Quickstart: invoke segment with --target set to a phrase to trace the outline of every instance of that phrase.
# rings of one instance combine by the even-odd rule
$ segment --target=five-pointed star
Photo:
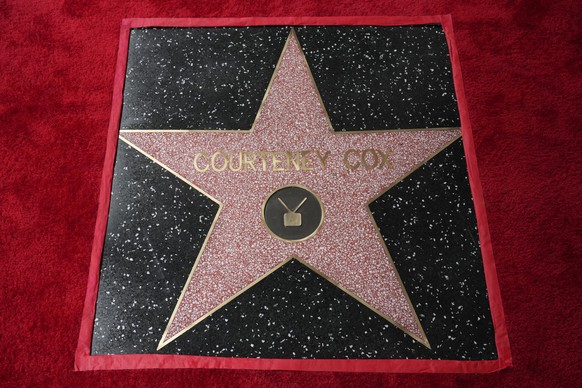
[[[160,349],[275,270],[292,257],[298,259],[423,344],[430,346],[369,210],[368,203],[460,136],[460,129],[334,133],[323,106],[296,36],[292,30],[288,39],[253,127],[250,131],[174,131],[154,130],[121,131],[122,139],[219,203],[220,209],[188,279],[160,342]],[[288,242],[273,237],[262,222],[262,204],[273,190],[290,185],[303,185],[321,198],[325,214],[320,230],[306,241]],[[194,167],[194,155],[204,152],[209,155],[217,151],[237,154],[241,151],[299,151],[303,150],[329,151],[325,169],[277,171],[265,168],[257,161],[256,168],[199,172]],[[370,170],[364,168],[348,169],[344,163],[344,152],[351,150],[379,149],[389,153],[389,164]]]

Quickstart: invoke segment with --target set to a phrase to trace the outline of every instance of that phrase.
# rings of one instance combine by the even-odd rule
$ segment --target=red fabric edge
[[[107,224],[115,157],[117,146],[119,125],[121,114],[123,93],[123,89],[128,48],[130,27],[128,21],[124,20],[121,25],[119,45],[115,73],[111,112],[108,130],[106,149],[98,204],[98,208],[87,286],[87,290],[81,322],[79,338],[75,356],[75,370],[83,369],[81,360],[90,354],[93,324],[98,290],[100,266]]]
[[[464,90],[460,62],[455,40],[451,16],[447,15],[443,17],[443,27],[447,40],[452,64],[454,84],[458,102],[464,148],[475,209],[477,221],[488,295],[491,313],[495,331],[495,337],[499,360],[504,368],[512,365],[512,360],[508,336],[495,263],[487,218],[485,203],[482,188],[475,149],[472,128],[469,118],[468,106]]]
[[[184,18],[126,19],[122,21],[106,150],[100,191],[98,211],[93,243],[87,288],[74,367],[75,371],[113,369],[194,368],[219,368],[242,369],[364,372],[421,373],[485,373],[498,371],[512,365],[509,343],[491,244],[468,111],[463,86],[459,60],[450,15],[391,17],[329,17],[229,18]],[[90,352],[101,259],[106,230],[122,102],[130,30],[134,28],[151,27],[192,27],[278,25],[389,25],[442,24],[449,47],[461,121],[463,140],[477,219],[487,286],[498,354],[498,359],[478,361],[394,359],[374,360],[286,359],[225,358],[221,357],[146,354],[134,355],[107,355],[91,356]]]
[[[124,19],[124,23],[128,23],[130,28],[155,27],[193,27],[236,26],[279,25],[388,25],[392,26],[418,24],[440,24],[442,20],[442,16],[439,15],[435,16],[389,16],[367,17],[352,16],[344,17],[258,17],[236,18],[150,18],[144,19],[138,18]]]
[[[338,372],[378,372],[401,373],[485,373],[497,371],[505,367],[499,360],[473,361],[441,360],[395,360],[378,360],[314,359],[267,359],[233,358],[198,356],[156,355],[131,355],[91,356],[85,355],[77,357],[76,364],[76,370],[157,369],[200,368],[271,370],[325,371]]]

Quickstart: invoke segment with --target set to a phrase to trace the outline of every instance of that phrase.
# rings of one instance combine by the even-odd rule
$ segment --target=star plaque
[[[437,18],[404,25],[390,26],[389,19],[367,25],[351,20],[328,19],[329,25],[254,20],[250,26],[212,24],[208,21],[169,21],[161,26],[138,20],[126,22],[121,44],[129,46],[128,55],[119,54],[124,98],[112,112],[117,150],[112,178],[106,173],[109,203],[106,227],[97,225],[103,239],[96,241],[95,277],[89,284],[88,302],[77,357],[77,368],[156,367],[229,367],[281,369],[431,371],[483,371],[499,369],[508,363],[501,307],[491,303],[499,298],[488,245],[479,246],[487,224],[476,225],[482,210],[471,201],[482,194],[468,183],[473,160],[465,156],[469,133],[451,58],[449,18]]]

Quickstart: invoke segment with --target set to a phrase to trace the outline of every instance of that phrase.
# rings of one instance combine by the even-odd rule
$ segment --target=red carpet
[[[582,11],[575,1],[519,1],[512,5],[496,5],[492,2],[441,1],[423,2],[369,1],[364,3],[300,1],[150,2],[138,3],[62,1],[0,1],[0,112],[2,119],[0,145],[0,386],[330,386],[367,386],[390,385],[419,386],[576,386],[580,382],[582,313],[580,298],[580,199],[581,161],[580,123],[582,30],[578,18]],[[124,17],[167,17],[371,15],[427,15],[452,13],[474,135],[511,344],[514,367],[492,375],[406,375],[280,372],[223,370],[172,370],[73,372],[73,362],[85,293],[110,108],[120,22]]]

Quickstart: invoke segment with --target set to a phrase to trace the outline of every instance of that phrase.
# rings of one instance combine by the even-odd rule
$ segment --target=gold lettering
[[[228,164],[228,160],[226,155],[222,152],[216,152],[212,155],[211,160],[211,164],[214,171],[219,172],[223,171],[227,168]],[[216,163],[216,159],[219,155],[223,158],[224,162],[223,166],[219,168],[217,168]]]
[[[285,168],[277,166],[285,160],[280,158],[279,157],[278,159],[277,154],[280,156],[286,156],[285,153],[277,152],[273,152],[272,155],[272,170],[275,171],[285,171]]]
[[[252,168],[253,171],[256,171],[256,169],[254,165],[254,161],[256,160],[256,155],[254,152],[250,151],[246,152],[244,152],[244,159],[245,171],[248,171],[249,169],[248,167]],[[248,158],[252,155],[252,159]]]
[[[344,164],[348,169],[353,170],[357,169],[360,165],[360,164],[359,160],[356,164],[352,164],[349,159],[351,153],[352,154],[357,155],[359,158],[359,151],[352,149],[348,149],[344,154]]]
[[[361,156],[361,160],[363,165],[366,170],[371,170],[375,167],[377,166],[378,162],[377,154],[375,150],[373,149],[367,149],[362,152]],[[371,154],[373,158],[373,163],[368,163],[368,158],[365,156],[368,155]]]
[[[202,151],[195,154],[192,160],[193,166],[197,172],[204,173],[209,171],[222,172],[227,169],[232,172],[251,171],[275,171],[308,171],[319,169],[326,172],[331,151],[304,150],[300,151],[219,151],[212,153]],[[362,151],[355,149],[347,149],[343,155],[343,162],[346,168],[353,170],[364,168],[368,170],[388,168],[391,164],[390,157],[392,151],[368,148]]]
[[[293,155],[291,152],[287,152],[287,157],[290,162],[289,164],[288,162],[288,169],[291,169],[291,163],[295,169],[297,171],[301,169],[301,153],[296,151]]]
[[[331,151],[326,151],[325,154],[322,155],[319,151],[315,151],[316,156],[317,156],[321,163],[322,169],[323,170],[327,169],[326,168],[326,164],[328,156],[329,158],[330,152]]]
[[[238,168],[235,168],[233,164],[233,152],[230,152],[229,155],[229,170],[235,172],[236,172],[240,171],[243,167],[243,163],[242,152],[238,152],[238,156],[239,160],[238,164]]]
[[[312,161],[311,160],[311,159],[306,158],[306,156],[313,152],[311,151],[307,150],[309,151],[302,151],[301,154],[301,169],[304,170],[313,170],[314,168],[310,165],[307,164]]]
[[[198,158],[202,156],[203,156],[208,159],[209,157],[207,153],[205,152],[201,152],[196,154],[193,161],[194,167],[196,170],[197,171],[202,173],[207,171],[209,168],[208,162],[203,170],[198,165]]]
[[[385,166],[389,166],[390,164],[388,157],[390,153],[389,149],[388,151],[387,149],[385,153],[381,152],[383,151],[377,150],[378,154],[380,157],[380,164],[377,168],[381,169]]]
[[[262,171],[266,171],[266,164],[268,155],[270,155],[270,152],[264,151],[259,151],[258,153],[260,160],[261,158],[262,166]]]

